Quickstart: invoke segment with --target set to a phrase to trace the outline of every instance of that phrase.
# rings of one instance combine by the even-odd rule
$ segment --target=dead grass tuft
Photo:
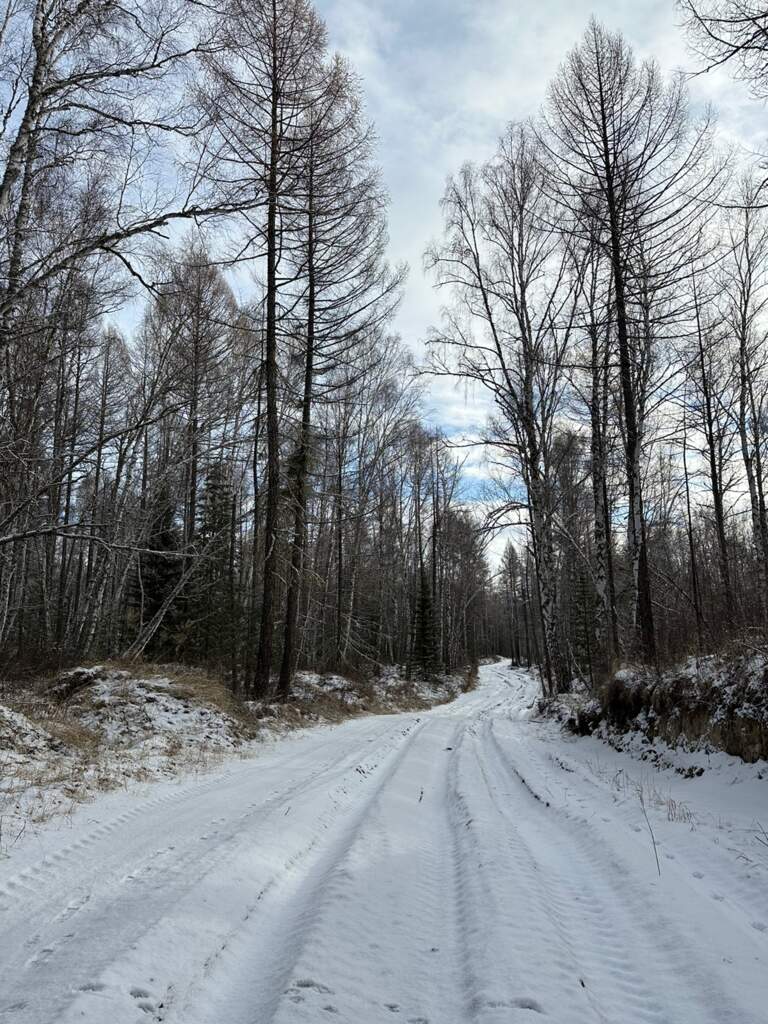
[[[98,752],[103,742],[103,736],[101,732],[86,726],[74,716],[65,714],[53,715],[43,713],[35,719],[35,724],[40,725],[54,740],[73,753],[89,760],[95,759]]]
[[[473,691],[477,688],[479,679],[479,667],[476,665],[472,665],[462,673],[463,677],[462,692],[466,693]]]

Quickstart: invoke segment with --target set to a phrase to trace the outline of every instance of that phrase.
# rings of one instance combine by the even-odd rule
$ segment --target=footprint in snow
[[[704,878],[704,874],[698,871],[694,871],[696,872],[693,872],[693,877],[697,879],[702,879]]]
[[[55,948],[52,946],[47,946],[42,948],[27,961],[27,966],[34,966],[45,963],[51,956],[55,952]]]
[[[529,1010],[541,1014],[545,1013],[541,1005],[535,999],[524,997],[520,997],[509,1000],[487,1000],[484,1005],[491,1009],[509,1008]]]
[[[521,998],[512,1000],[512,1006],[516,1008],[530,1010],[540,1014],[544,1014],[544,1011],[540,1004],[535,1000],[527,998]]]
[[[134,987],[130,989],[130,995],[136,1002],[139,1009],[146,1014],[154,1014],[157,1009],[155,1002],[151,1000],[151,995],[146,989],[139,987]]]
[[[90,900],[90,894],[86,894],[70,902],[58,916],[55,920],[66,920],[80,911]]]
[[[308,978],[296,980],[295,987],[302,989],[311,989],[317,992],[325,994],[333,994],[333,990],[320,983]]]
[[[768,927],[765,923],[760,921],[756,921],[751,923],[752,927],[756,930],[760,932],[764,932],[768,931]]]
[[[308,978],[304,978],[295,980],[292,985],[285,990],[285,995],[293,1002],[298,1004],[305,1001],[304,991],[313,991],[319,994],[334,994],[333,990],[320,983]]]

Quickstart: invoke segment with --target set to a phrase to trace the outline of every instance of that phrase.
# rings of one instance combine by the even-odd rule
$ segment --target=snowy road
[[[608,750],[601,762],[596,740],[564,740],[552,725],[527,721],[535,686],[529,677],[502,664],[483,668],[478,690],[432,712],[360,719],[281,740],[258,756],[195,779],[107,797],[79,811],[68,826],[49,827],[16,847],[0,866],[0,1021],[16,1024],[136,1024],[154,1020],[178,1024],[396,1024],[510,1024],[541,1019],[566,1024],[764,1024],[768,1019],[768,872],[743,843],[753,811],[717,806],[718,794],[681,780],[711,802],[696,828],[678,805],[647,800],[661,867],[659,873],[638,793],[616,783],[632,759]]]

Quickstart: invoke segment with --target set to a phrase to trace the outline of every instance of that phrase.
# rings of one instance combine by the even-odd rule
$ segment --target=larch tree
[[[311,108],[316,99],[314,91],[325,53],[325,28],[308,0],[228,0],[218,24],[223,47],[205,57],[208,85],[204,102],[209,116],[210,134],[205,155],[208,172],[227,199],[227,205],[242,208],[244,224],[240,255],[265,263],[264,321],[264,378],[266,413],[267,471],[260,639],[254,677],[254,691],[263,696],[269,692],[273,657],[280,547],[281,459],[279,424],[279,358],[283,313],[280,304],[280,288],[292,280],[292,268],[284,262],[284,228],[300,201],[301,177],[311,144]]]
[[[391,271],[386,262],[385,198],[371,159],[372,132],[362,117],[358,84],[348,66],[336,56],[320,72],[306,116],[307,143],[289,244],[296,271],[297,300],[292,315],[298,352],[304,362],[300,384],[298,437],[288,465],[288,487],[293,513],[293,522],[279,691],[284,700],[288,695],[296,664],[299,602],[303,580],[306,534],[307,485],[312,451],[312,414],[315,401],[332,402],[345,380],[354,381],[365,373],[365,360],[371,339],[391,317],[398,302],[403,270]]]
[[[657,656],[643,486],[643,461],[649,378],[672,293],[689,272],[691,243],[717,192],[720,174],[708,157],[711,135],[709,119],[697,124],[688,115],[685,86],[681,75],[665,82],[655,62],[638,63],[624,38],[609,32],[592,19],[580,43],[568,55],[550,88],[539,134],[549,153],[551,195],[572,215],[568,229],[602,247],[610,267],[612,316],[614,320],[628,499],[628,528],[635,596],[635,650],[652,663]]]

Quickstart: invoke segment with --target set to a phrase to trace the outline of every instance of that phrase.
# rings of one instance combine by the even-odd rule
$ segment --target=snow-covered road
[[[693,804],[663,803],[638,763],[592,740],[564,739],[553,725],[528,721],[536,683],[503,663],[482,668],[479,689],[429,713],[362,718],[278,741],[250,761],[233,762],[205,776],[106,797],[16,846],[0,865],[0,1021],[18,1024],[134,1024],[153,1020],[179,1024],[396,1024],[509,1024],[540,1019],[566,1024],[765,1024],[768,1019],[768,869],[746,846],[758,782],[742,809],[740,792],[679,780]],[[635,765],[640,788],[627,782]],[[658,845],[658,874],[649,825]]]

